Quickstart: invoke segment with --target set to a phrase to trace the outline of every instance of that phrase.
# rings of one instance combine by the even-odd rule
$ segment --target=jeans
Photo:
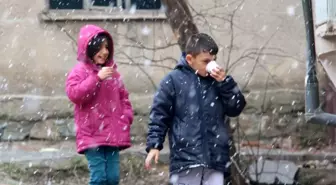
[[[88,166],[90,173],[90,180],[89,185],[118,185],[119,183],[120,174],[119,159],[119,151],[117,148],[105,146],[101,146],[103,147],[99,147],[86,150],[85,153],[86,158],[88,161]]]

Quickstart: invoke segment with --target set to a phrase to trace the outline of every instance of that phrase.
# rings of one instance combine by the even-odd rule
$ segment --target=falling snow
[[[136,5],[137,4],[133,4],[130,9],[129,12],[131,14],[135,14],[136,12],[136,8],[137,10]]]
[[[309,93],[305,95],[305,90],[309,84],[305,63],[307,59],[306,33],[301,2],[273,1],[262,0],[247,2],[218,0],[196,3],[191,1],[185,6],[168,7],[164,5],[156,7],[148,1],[109,1],[108,5],[85,4],[86,10],[73,9],[78,1],[51,1],[50,7],[57,6],[54,10],[41,12],[45,4],[31,5],[19,0],[13,0],[1,4],[3,8],[0,14],[1,59],[0,94],[1,107],[0,112],[0,164],[18,164],[30,169],[16,174],[14,180],[9,172],[0,169],[0,179],[8,180],[14,184],[35,183],[50,185],[69,184],[87,184],[90,175],[86,171],[82,174],[75,145],[82,147],[90,143],[93,149],[98,149],[97,134],[106,144],[125,143],[118,135],[130,135],[128,139],[132,141],[132,147],[124,152],[131,155],[121,159],[121,184],[163,184],[169,182],[175,184],[179,182],[179,175],[170,175],[167,163],[171,156],[187,153],[186,161],[200,160],[210,156],[217,164],[226,157],[213,151],[230,146],[239,146],[234,156],[237,157],[257,151],[261,153],[265,150],[282,155],[294,153],[314,153],[325,150],[336,151],[330,143],[335,141],[333,129],[328,132],[316,129],[300,128],[306,124],[305,104]],[[179,38],[186,39],[193,31],[193,26],[185,26],[189,21],[196,24],[197,30],[212,35],[219,48],[215,61],[232,76],[243,91],[248,104],[243,113],[236,117],[221,116],[229,119],[235,135],[234,141],[222,142],[228,138],[226,130],[218,126],[224,123],[215,112],[219,108],[226,113],[238,107],[242,100],[235,100],[239,97],[231,91],[227,82],[218,82],[210,76],[201,76],[205,69],[196,66],[205,66],[212,58],[197,61],[195,57],[191,57],[193,64],[187,69],[175,68],[181,55]],[[71,102],[66,91],[65,82],[73,67],[84,62],[86,67],[93,60],[88,57],[88,49],[83,46],[81,54],[78,40],[92,35],[88,32],[78,35],[80,26],[87,23],[99,25],[111,34],[114,42],[111,61],[117,63],[117,72],[113,70],[113,75],[103,80],[96,78],[97,67],[93,70],[86,68],[82,70],[83,78],[78,75],[70,77],[81,83],[71,84],[73,91],[82,95]],[[145,151],[148,133],[148,125],[150,121],[159,118],[165,121],[155,123],[154,130],[160,130],[160,123],[167,133],[176,132],[170,140],[172,146],[179,153],[169,156],[169,142],[165,140],[164,149],[160,151],[160,163],[147,170],[143,170],[144,159],[136,157]],[[329,86],[325,88],[321,70],[317,70],[318,82],[323,86],[318,92],[322,95],[319,103],[324,102],[329,108],[335,99],[330,92],[336,82],[333,78],[334,69],[333,41],[329,41],[329,51],[322,47],[326,40],[322,37],[316,40],[317,60],[321,64],[330,80]],[[327,158],[320,161],[301,161],[294,165],[335,170],[335,164]],[[131,114],[123,112],[127,101],[119,101],[128,95],[130,99],[134,119],[132,124],[128,123]],[[167,80],[160,82],[167,73],[182,72],[189,74],[178,80]],[[152,113],[153,103],[164,104],[172,100],[161,114]],[[115,95],[113,99],[99,102],[97,98],[104,88],[108,89],[106,96]],[[319,8],[313,7],[316,21],[321,19],[319,10],[326,12],[331,7],[323,7],[322,2]],[[54,175],[53,166],[62,165],[66,166],[64,172]],[[175,124],[175,118],[168,117],[175,114],[187,116]],[[74,117],[74,110],[86,110],[91,114],[81,114]],[[192,154],[203,147],[211,148],[197,156]],[[235,160],[225,163],[225,169],[236,165]],[[283,172],[290,172],[292,167],[285,164]],[[196,132],[203,132],[199,137],[188,138]],[[186,15],[178,12],[189,12],[194,16],[190,19]],[[170,97],[159,101],[153,101],[154,97]],[[75,138],[84,133],[89,140]],[[210,86],[201,86],[209,81],[214,83]],[[192,169],[185,169],[186,176],[191,173]],[[181,11],[180,7],[189,7],[188,11]],[[166,19],[164,11],[171,11]],[[22,165],[17,161],[27,161],[26,165]],[[43,171],[35,165],[43,164]],[[245,161],[247,166],[256,161]],[[243,175],[247,175],[248,170],[242,169]],[[124,85],[128,94],[122,94]],[[177,89],[179,85],[187,88],[183,90]],[[174,87],[174,90],[167,91],[167,87]],[[158,92],[159,83],[164,86]],[[79,90],[75,87],[91,87]],[[196,130],[201,124],[204,130]],[[76,123],[75,119],[80,119],[80,124]],[[320,30],[318,26],[314,25],[315,30]],[[163,133],[152,134],[157,137]],[[176,107],[185,107],[177,111]],[[245,138],[254,138],[247,142]],[[252,179],[245,178],[246,183]],[[95,1],[99,4],[106,1]],[[70,9],[62,9],[70,5]],[[264,157],[257,160],[264,161]],[[172,25],[178,26],[171,29]]]
[[[147,26],[144,26],[141,31],[142,34],[146,36],[147,36],[151,33],[151,29]]]
[[[287,9],[287,14],[290,16],[294,16],[295,14],[295,7],[291,5],[292,6],[288,6]]]

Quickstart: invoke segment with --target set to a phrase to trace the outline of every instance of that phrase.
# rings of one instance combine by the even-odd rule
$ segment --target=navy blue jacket
[[[168,132],[170,148],[170,172],[173,173],[182,171],[192,166],[199,165],[228,173],[226,165],[229,160],[229,142],[230,138],[228,133],[229,121],[228,117],[236,117],[241,113],[246,104],[244,97],[233,78],[229,76],[222,82],[218,82],[211,77],[203,77],[196,75],[194,70],[188,65],[183,54],[177,66],[161,82],[158,90],[154,98],[152,108],[150,113],[150,117],[146,151],[148,152],[151,148],[162,149],[166,134]]]

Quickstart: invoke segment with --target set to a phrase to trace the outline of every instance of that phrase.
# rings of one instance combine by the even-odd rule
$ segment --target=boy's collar
[[[185,58],[187,54],[185,53],[187,52],[182,52],[182,56]]]

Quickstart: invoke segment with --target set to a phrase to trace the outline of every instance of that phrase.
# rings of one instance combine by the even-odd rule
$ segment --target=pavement
[[[76,150],[76,146],[74,141],[49,142],[47,141],[27,141],[23,142],[0,142],[0,164],[11,163],[18,164],[30,167],[35,166],[43,167],[60,168],[65,168],[62,165],[66,166],[65,162],[74,158],[84,158],[84,155],[77,154]],[[136,145],[122,152],[121,151],[121,155],[125,154],[132,154],[141,156],[145,156],[146,154],[144,145]],[[169,158],[169,151],[167,146],[161,153],[161,162],[167,163]]]
[[[73,165],[73,159],[85,159],[84,156],[76,153],[76,146],[74,141],[72,140],[58,142],[30,140],[32,141],[16,142],[0,142],[0,165],[8,163],[15,164],[20,167],[46,167],[54,169],[70,169]],[[295,162],[313,160],[328,160],[335,164],[336,162],[336,151],[320,151],[306,150],[296,151],[276,149],[268,149],[248,147],[240,147],[240,155],[255,157],[255,156],[281,160],[287,160]],[[139,145],[136,145],[122,152],[121,156],[125,154],[138,155],[144,158],[146,155],[144,143]],[[169,149],[167,145],[160,153],[160,161],[166,164],[169,164]],[[0,182],[0,185],[17,185],[22,184],[6,178]],[[0,174],[0,176],[4,174]]]
[[[7,163],[14,163],[27,164],[30,166],[34,165],[35,163],[45,165],[51,165],[48,163],[56,163],[57,161],[69,159],[75,157],[84,157],[76,153],[76,146],[74,140],[57,142],[43,141],[38,141],[30,140],[32,141],[16,142],[0,142],[0,164]],[[315,160],[328,160],[332,162],[336,163],[336,151],[319,151],[305,150],[295,151],[276,149],[267,149],[251,147],[240,147],[240,155],[247,156],[261,156],[270,158],[274,158],[282,160],[298,161]],[[140,144],[141,145],[135,145],[128,149],[123,151],[121,155],[124,153],[146,156],[145,146]],[[169,149],[167,145],[161,152],[160,155],[161,162],[165,163],[169,163]]]

